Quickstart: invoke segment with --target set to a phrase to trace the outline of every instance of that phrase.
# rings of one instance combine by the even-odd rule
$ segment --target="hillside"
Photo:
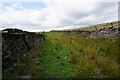
[[[78,35],[82,37],[97,38],[120,38],[119,31],[120,31],[120,27],[118,27],[118,22],[114,22],[110,23],[106,23],[92,26],[79,28],[74,29],[60,30],[53,30],[50,32],[56,32],[60,33],[69,34]]]
[[[97,30],[99,30],[103,28],[110,27],[114,26],[113,27],[113,28],[117,28],[118,26],[118,21],[114,22],[112,22],[99,24],[90,26],[83,27],[74,29],[67,29],[62,31],[66,31],[79,30],[96,30],[97,27]],[[95,27],[96,25],[96,28]]]

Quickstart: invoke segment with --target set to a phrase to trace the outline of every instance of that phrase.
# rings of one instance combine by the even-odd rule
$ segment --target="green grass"
[[[47,39],[46,37],[45,45],[45,49],[42,58],[40,58],[38,62],[39,64],[39,65],[35,67],[35,71],[33,73],[33,77],[48,78],[52,77],[53,78],[69,78],[73,75],[72,64],[70,64],[67,57],[68,57],[69,52],[68,48],[65,48],[63,42],[59,40],[62,40],[63,37],[61,35],[53,33],[46,33]]]
[[[118,77],[118,53],[119,55],[118,46],[119,48],[118,44],[118,40],[120,39],[109,39],[95,38],[97,39],[90,38],[86,38],[78,36],[73,35],[69,35],[67,36],[66,34],[66,40],[70,42],[73,47],[74,48],[70,54],[70,57],[69,57],[72,64],[76,66],[78,68],[75,68],[74,72],[74,76],[72,77],[77,78],[114,78]]]
[[[120,42],[120,39],[111,39],[93,38],[88,38],[82,37],[75,35],[69,35],[57,33],[50,32],[46,32],[48,33],[45,33],[46,38],[45,43],[40,46],[39,44],[33,51],[29,52],[28,56],[24,59],[21,62],[21,63],[16,66],[13,70],[6,72],[5,76],[14,77],[12,76],[17,77],[20,75],[26,75],[30,74],[31,76],[31,78],[117,78],[118,76],[118,55],[120,55],[118,49],[120,46],[118,43],[119,40]],[[26,66],[21,66],[21,64],[26,64]],[[44,48],[43,46],[44,44]]]
[[[37,69],[33,72],[33,77],[50,78],[50,77],[55,78],[117,78],[118,76],[118,53],[119,55],[118,48],[118,44],[117,44],[119,39],[106,39],[98,38],[94,39],[90,38],[86,38],[78,36],[72,35],[67,35],[58,33],[54,33],[50,32],[51,33],[46,33],[47,39],[46,37],[45,45],[44,56],[43,54],[42,58],[37,62],[41,64],[35,68]],[[38,72],[35,71],[39,70],[38,71]]]

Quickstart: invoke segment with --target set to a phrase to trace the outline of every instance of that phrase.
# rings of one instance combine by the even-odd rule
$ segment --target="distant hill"
[[[99,30],[106,27],[112,27],[113,25],[113,28],[117,28],[118,26],[118,21],[114,21],[116,22],[112,22],[100,24],[89,26],[79,28],[71,29],[62,30],[65,31],[78,30],[97,30],[95,29]]]

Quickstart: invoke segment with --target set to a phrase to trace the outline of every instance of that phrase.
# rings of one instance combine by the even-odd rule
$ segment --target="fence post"
[[[113,27],[113,23],[111,23],[112,29]]]
[[[43,34],[44,40],[45,42],[45,35],[43,30]]]
[[[95,26],[96,31],[97,29],[97,27]]]

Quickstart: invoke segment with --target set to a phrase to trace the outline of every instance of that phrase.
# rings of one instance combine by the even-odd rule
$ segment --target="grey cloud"
[[[97,5],[95,9],[87,13],[83,12],[75,11],[73,11],[69,14],[68,14],[70,18],[69,20],[66,19],[62,20],[62,23],[65,25],[73,25],[77,26],[78,24],[78,26],[87,25],[91,25],[103,22],[109,20],[110,20],[115,17],[116,17],[117,13],[116,14],[117,10],[116,12],[112,12],[114,8],[117,4],[117,2],[100,2],[95,4],[97,4]],[[89,21],[83,22],[81,24],[81,22],[77,24],[75,24],[75,20],[76,21],[82,18],[90,16],[90,15],[94,15],[97,19],[94,21],[93,22]],[[112,14],[115,13],[114,15]]]

